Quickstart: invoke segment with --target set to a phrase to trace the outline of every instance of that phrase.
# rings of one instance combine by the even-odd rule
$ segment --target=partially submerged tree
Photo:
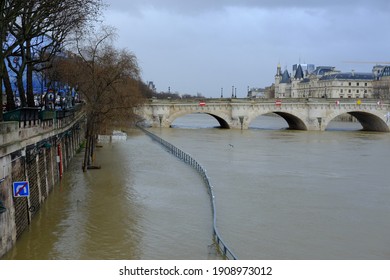
[[[75,88],[85,102],[87,118],[86,143],[85,155],[83,165],[84,172],[91,163],[91,159],[96,138],[99,133],[105,132],[109,129],[118,128],[130,123],[134,118],[133,108],[138,105],[143,101],[139,88],[140,78],[140,72],[135,55],[125,50],[119,50],[112,47],[112,41],[115,33],[110,29],[104,28],[101,32],[88,35],[79,36],[77,39],[77,53],[69,58],[58,61],[63,65],[60,67],[62,79]]]

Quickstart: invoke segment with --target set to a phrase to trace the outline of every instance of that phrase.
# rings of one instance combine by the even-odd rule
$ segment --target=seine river
[[[328,131],[318,132],[285,130],[287,124],[280,118],[265,116],[257,118],[248,130],[225,130],[214,128],[218,123],[209,115],[193,114],[177,119],[171,128],[155,128],[150,130],[190,154],[206,169],[216,194],[217,222],[222,237],[239,259],[390,259],[390,133],[361,132],[359,123],[331,123]],[[70,169],[39,212],[30,227],[4,259],[219,259],[213,248],[210,200],[202,180],[194,170],[171,155],[139,130],[131,130],[126,142],[105,144],[97,151],[96,163],[103,167],[99,170],[81,171],[81,154],[72,161]]]

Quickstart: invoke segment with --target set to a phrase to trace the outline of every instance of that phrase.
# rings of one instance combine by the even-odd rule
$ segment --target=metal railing
[[[83,104],[79,103],[74,106],[74,107],[63,110],[43,110],[37,107],[29,107],[19,108],[15,110],[6,112],[3,113],[3,121],[15,121],[19,122],[19,128],[25,128],[39,126],[53,126],[56,120],[58,122],[57,126],[61,126],[70,122],[74,117],[77,114],[83,109]]]
[[[175,156],[191,166],[200,174],[204,181],[207,187],[209,193],[211,204],[213,219],[213,237],[215,241],[218,248],[225,258],[230,259],[237,260],[237,257],[222,239],[218,231],[216,221],[217,217],[215,203],[215,195],[212,186],[208,177],[205,169],[190,155],[186,153],[172,144],[168,142],[139,125],[137,125],[142,131],[164,147]]]

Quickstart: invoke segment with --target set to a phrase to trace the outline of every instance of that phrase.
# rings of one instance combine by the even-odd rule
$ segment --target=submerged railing
[[[213,236],[218,248],[224,256],[228,259],[238,260],[237,259],[236,255],[233,253],[222,239],[217,229],[216,218],[215,196],[213,191],[213,187],[210,182],[205,169],[190,155],[181,150],[172,144],[164,140],[158,136],[138,125],[139,128],[154,140],[159,143],[175,156],[191,166],[201,175],[207,187],[209,192],[212,210],[213,218]]]

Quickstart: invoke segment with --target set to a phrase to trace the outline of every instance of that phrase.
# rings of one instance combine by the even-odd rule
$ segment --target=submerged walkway
[[[191,156],[163,139],[142,127],[138,126],[142,131],[163,146],[170,152],[175,156],[191,166],[201,175],[205,183],[209,193],[212,210],[213,218],[213,236],[215,240],[217,246],[225,258],[230,259],[237,260],[237,257],[222,239],[217,229],[216,219],[217,217],[215,203],[215,196],[213,191],[213,187],[210,182],[205,169]]]

